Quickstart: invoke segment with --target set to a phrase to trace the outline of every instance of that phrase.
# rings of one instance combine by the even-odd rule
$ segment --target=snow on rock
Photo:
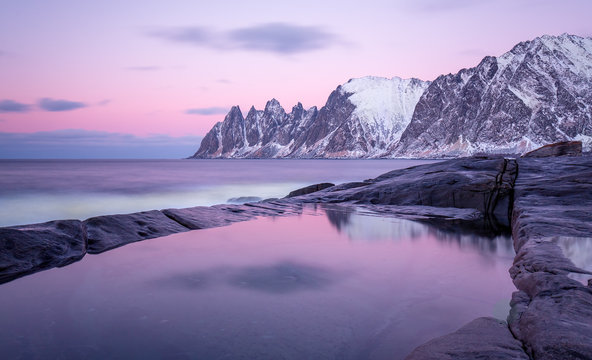
[[[275,99],[270,100],[262,111],[251,108],[245,118],[238,107],[233,107],[223,121],[215,125],[203,139],[199,149],[193,157],[200,158],[272,158],[277,157],[312,158],[432,157],[454,157],[482,153],[523,153],[546,144],[562,141],[581,140],[585,151],[592,151],[592,39],[565,34],[559,36],[544,36],[520,43],[500,57],[487,56],[474,68],[462,69],[456,74],[441,75],[431,83],[415,79],[368,77],[352,79],[332,92],[324,106],[318,110],[315,106],[307,110],[299,103],[288,114]]]

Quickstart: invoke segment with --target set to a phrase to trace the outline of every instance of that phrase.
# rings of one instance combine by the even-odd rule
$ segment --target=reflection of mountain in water
[[[462,248],[473,248],[485,253],[514,257],[513,244],[509,235],[503,234],[487,233],[486,229],[475,223],[445,220],[425,222],[414,221],[388,216],[373,215],[365,212],[357,212],[353,207],[331,206],[323,209],[330,223],[340,232],[347,234],[352,241],[390,241],[415,240],[427,237],[432,237],[444,242],[455,243]]]

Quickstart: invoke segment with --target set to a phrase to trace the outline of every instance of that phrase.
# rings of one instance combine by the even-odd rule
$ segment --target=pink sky
[[[115,1],[30,0],[3,2],[0,8],[0,102],[9,100],[27,107],[0,113],[0,132],[30,132],[76,129],[134,134],[139,136],[166,134],[171,136],[204,135],[214,123],[223,119],[224,114],[202,115],[185,113],[189,109],[227,108],[238,104],[245,113],[252,104],[260,110],[274,96],[288,110],[299,101],[306,107],[323,105],[332,90],[349,79],[366,75],[412,77],[431,80],[440,75],[476,65],[484,55],[500,55],[517,43],[545,34],[557,35],[565,32],[585,36],[592,35],[592,2],[585,0],[550,1],[544,0],[499,0],[342,1],[299,1],[289,5],[275,1]],[[45,111],[38,105],[42,97],[84,104],[69,111]],[[277,47],[283,40],[287,47]]]

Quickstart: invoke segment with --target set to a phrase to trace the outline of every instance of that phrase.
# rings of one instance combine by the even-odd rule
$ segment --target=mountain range
[[[523,153],[548,143],[570,140],[581,140],[586,151],[592,148],[592,39],[566,34],[559,36],[544,36],[517,44],[512,50],[498,57],[487,56],[475,67],[461,70],[455,74],[442,75],[430,82],[417,79],[367,77],[351,80],[332,91],[324,107],[305,109],[299,102],[288,114],[275,99],[268,101],[264,110],[250,109],[245,118],[238,106],[233,106],[222,122],[218,122],[205,136],[193,158],[432,158],[465,156],[481,153]]]

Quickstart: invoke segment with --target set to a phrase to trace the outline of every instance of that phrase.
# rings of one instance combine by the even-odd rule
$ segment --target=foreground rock
[[[483,317],[474,320],[455,332],[432,340],[416,348],[410,355],[406,357],[406,360],[445,360],[449,359],[460,360],[489,359],[494,360],[513,359],[511,360],[526,359],[530,359],[522,348],[522,344],[512,336],[506,323],[493,318]]]
[[[579,268],[565,256],[560,246],[562,241],[567,238],[573,243],[589,241],[592,236],[592,156],[544,159],[519,159],[519,175],[516,182],[512,232],[517,255],[510,273],[518,290],[513,296],[511,313],[508,319],[511,330],[518,339],[522,341],[529,354],[535,359],[592,359],[592,287],[571,278],[572,274],[592,274],[591,269]]]
[[[85,233],[79,220],[61,220],[31,225],[0,228],[0,284],[25,275],[50,268],[64,266],[79,260],[83,257],[86,251]]]

